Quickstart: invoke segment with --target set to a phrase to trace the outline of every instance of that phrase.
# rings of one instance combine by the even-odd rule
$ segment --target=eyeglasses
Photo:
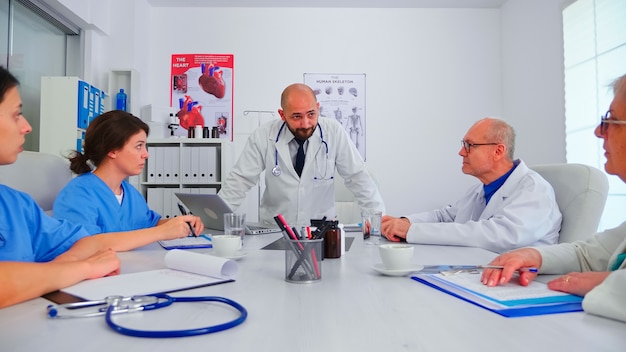
[[[498,145],[501,143],[469,143],[468,141],[464,140],[462,140],[461,143],[462,143],[462,147],[465,149],[466,153],[470,153],[470,148],[472,147],[488,145]]]
[[[610,110],[605,113],[605,115],[601,116],[600,129],[600,134],[604,136],[608,128],[609,124],[626,124],[626,121],[622,120],[616,120],[612,115]]]

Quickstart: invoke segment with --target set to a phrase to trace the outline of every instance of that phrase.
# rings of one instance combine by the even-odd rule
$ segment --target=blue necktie
[[[295,139],[299,146],[298,149],[296,157],[295,170],[297,172],[298,176],[302,176],[301,175],[305,160],[305,156],[303,144],[304,144],[305,140],[303,140]]]

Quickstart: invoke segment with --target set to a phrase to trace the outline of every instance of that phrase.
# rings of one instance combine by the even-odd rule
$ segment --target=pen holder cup
[[[323,239],[309,240],[296,240],[286,239],[287,245],[285,251],[285,281],[293,283],[310,283],[320,281],[322,277],[322,269],[321,267],[323,255]]]

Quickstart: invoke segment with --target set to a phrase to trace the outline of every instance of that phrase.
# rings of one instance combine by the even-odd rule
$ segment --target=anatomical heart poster
[[[366,157],[366,125],[365,102],[365,74],[332,74],[304,73],[304,83],[312,88],[320,105],[320,117],[331,118],[336,120],[346,131],[364,160]]]
[[[233,108],[234,56],[230,54],[172,54],[171,64],[170,95],[170,105],[178,111],[177,116],[180,126],[176,133],[187,137],[189,128],[199,126],[208,127],[209,137],[213,135],[214,128],[217,129],[217,137],[233,141]]]

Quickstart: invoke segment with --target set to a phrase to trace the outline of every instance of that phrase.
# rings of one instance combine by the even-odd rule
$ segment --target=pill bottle
[[[324,258],[341,258],[341,231],[338,227],[338,221],[332,221],[332,223],[328,229],[325,233],[324,238]]]

